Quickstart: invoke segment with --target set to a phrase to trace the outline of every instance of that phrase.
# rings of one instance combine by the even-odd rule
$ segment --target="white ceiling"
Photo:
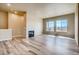
[[[69,9],[74,8],[73,5],[74,7],[74,3],[11,3],[11,6],[7,6],[7,4],[5,3],[0,3],[0,9],[7,11],[11,11],[9,10],[14,11],[14,10],[19,11],[23,11],[27,12],[28,10],[37,11],[39,10],[43,12],[48,9],[45,8],[49,7],[50,11],[52,7],[53,9],[52,8],[52,12],[54,8],[55,10],[55,6],[59,11],[58,7],[64,7],[66,7],[64,8],[69,7]],[[62,8],[60,8],[60,9],[61,9]]]
[[[11,6],[7,6],[7,4],[5,3],[0,3],[0,9],[9,10],[16,10],[21,11],[25,11],[32,8],[32,9],[37,8],[37,9],[45,7],[45,5],[48,5],[45,3],[46,4],[42,3],[12,3]]]

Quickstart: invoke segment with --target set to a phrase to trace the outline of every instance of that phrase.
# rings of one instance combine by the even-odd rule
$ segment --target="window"
[[[68,24],[67,20],[57,20],[55,21],[50,21],[46,22],[46,31],[54,31],[54,30],[57,32],[67,32],[67,28]],[[55,27],[55,25],[56,25],[56,26]],[[55,30],[55,29],[56,29],[57,30]]]
[[[67,26],[68,24],[67,20],[57,20],[56,23],[56,31],[59,32],[67,32]]]
[[[49,21],[47,22],[46,23],[46,31],[54,31],[54,21]]]

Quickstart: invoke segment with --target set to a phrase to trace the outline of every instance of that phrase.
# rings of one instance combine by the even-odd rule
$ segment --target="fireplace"
[[[28,33],[29,37],[34,37],[34,30],[30,30],[32,31],[28,31],[30,32]]]

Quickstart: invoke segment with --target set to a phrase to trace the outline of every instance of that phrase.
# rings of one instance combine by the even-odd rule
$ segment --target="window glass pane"
[[[47,22],[46,23],[46,31],[54,31],[54,21],[49,21]]]
[[[49,27],[54,27],[54,22],[49,22]]]
[[[67,27],[67,20],[62,20],[62,27]]]
[[[56,24],[57,27],[61,27],[61,21],[57,21]]]
[[[67,20],[57,20],[56,23],[56,31],[61,32],[61,31],[66,32],[67,32]]]

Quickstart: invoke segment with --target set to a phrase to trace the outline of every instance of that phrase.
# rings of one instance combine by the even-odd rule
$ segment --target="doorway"
[[[26,13],[24,12],[20,12],[16,13],[8,13],[9,17],[8,15],[9,23],[8,21],[9,27],[10,28],[12,29],[12,37],[16,38],[20,38],[18,37],[22,38],[26,38]]]

